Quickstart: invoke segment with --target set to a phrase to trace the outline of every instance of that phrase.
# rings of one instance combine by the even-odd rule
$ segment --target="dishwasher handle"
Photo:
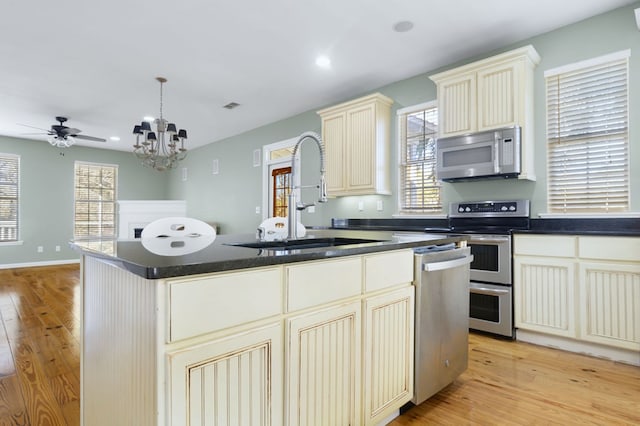
[[[438,271],[442,270],[449,269],[461,266],[471,263],[474,258],[473,254],[465,257],[440,262],[426,263],[422,264],[422,270],[428,272]]]

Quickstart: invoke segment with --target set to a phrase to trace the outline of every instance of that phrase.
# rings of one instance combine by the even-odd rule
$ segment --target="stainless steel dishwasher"
[[[469,265],[473,259],[469,247],[456,248],[455,244],[440,246],[430,246],[414,249],[416,298],[415,321],[415,360],[414,395],[412,402],[417,405],[424,401],[455,380],[468,367],[469,292],[470,270]]]

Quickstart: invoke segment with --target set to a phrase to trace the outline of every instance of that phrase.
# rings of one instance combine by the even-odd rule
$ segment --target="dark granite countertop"
[[[218,235],[213,242],[201,249],[190,253],[180,254],[180,249],[174,249],[177,254],[165,255],[156,254],[144,246],[141,240],[108,240],[74,241],[71,246],[85,255],[99,258],[137,275],[149,279],[158,279],[274,265],[363,254],[430,245],[441,245],[466,240],[466,236],[435,234],[407,234],[378,231],[326,230],[309,230],[307,238],[358,238],[374,241],[365,243],[336,246],[299,249],[262,249],[250,248],[228,244],[239,243],[256,243],[255,235],[245,234]]]

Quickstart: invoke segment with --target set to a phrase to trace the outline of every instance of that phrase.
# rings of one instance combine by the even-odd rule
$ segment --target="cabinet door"
[[[518,328],[569,337],[576,337],[575,312],[574,278],[575,262],[571,259],[517,256],[514,259],[514,308],[515,324]]]
[[[596,262],[588,263],[582,261],[580,265],[579,281],[580,339],[630,350],[640,351],[640,264],[632,264]]]
[[[476,77],[475,73],[468,73],[443,81],[438,84],[438,95],[440,123],[439,128],[441,136],[449,136],[477,131]]]
[[[169,401],[167,417],[172,425],[216,425],[220,424],[247,425],[269,425],[278,426],[282,424],[282,383],[283,369],[282,328],[280,322],[267,326],[172,353],[167,354],[169,374],[168,393]]]
[[[348,189],[351,191],[358,191],[375,189],[376,157],[376,112],[374,104],[369,104],[360,107],[351,109],[347,113],[347,139],[349,142],[345,151],[347,167],[345,171],[348,181]]]
[[[287,418],[286,424],[293,426],[336,425],[360,425],[361,349],[361,301],[354,302],[296,317],[287,320],[287,354],[288,376],[285,399]]]
[[[326,173],[327,191],[329,195],[333,195],[337,192],[345,191],[346,185],[344,165],[346,127],[347,117],[345,112],[339,113],[323,117],[322,122],[322,136],[325,149],[325,161]]]
[[[521,61],[506,63],[484,68],[478,71],[477,75],[478,105],[478,131],[514,126],[521,123],[520,112],[518,106],[522,103],[520,86],[521,82],[519,78],[522,73],[521,69],[523,65]]]
[[[398,291],[370,298],[365,301],[364,343],[364,424],[377,424],[411,399],[413,394],[414,342],[414,286],[409,286]]]

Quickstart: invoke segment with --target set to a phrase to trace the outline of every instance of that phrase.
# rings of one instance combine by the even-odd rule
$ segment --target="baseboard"
[[[64,260],[55,260],[35,262],[18,263],[10,264],[0,264],[0,269],[24,268],[33,267],[50,266],[70,264],[78,263],[81,261],[78,259],[68,259]]]
[[[559,336],[549,335],[526,330],[516,329],[516,340],[567,351],[623,363],[636,366],[640,366],[640,352],[636,351],[610,347],[593,343],[579,341],[572,339]]]

